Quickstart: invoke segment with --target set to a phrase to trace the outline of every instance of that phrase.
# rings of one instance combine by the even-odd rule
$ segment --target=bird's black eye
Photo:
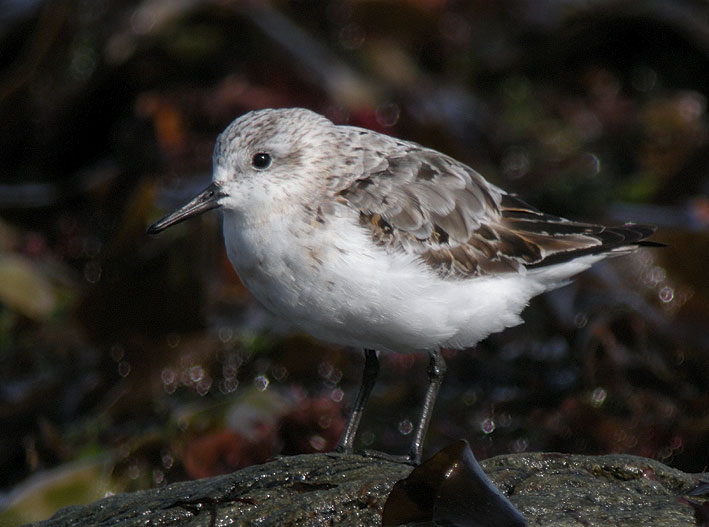
[[[271,156],[267,153],[263,152],[259,152],[254,155],[252,159],[252,166],[258,169],[264,169],[269,167],[272,161]]]

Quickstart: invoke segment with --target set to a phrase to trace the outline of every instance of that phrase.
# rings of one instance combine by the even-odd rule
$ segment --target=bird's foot
[[[353,451],[353,447],[350,445],[345,445],[341,443],[335,447],[334,452],[339,454],[343,454],[350,455],[354,453]]]

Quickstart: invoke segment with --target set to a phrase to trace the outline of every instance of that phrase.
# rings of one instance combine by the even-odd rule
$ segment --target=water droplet
[[[330,375],[332,372],[334,367],[331,363],[326,361],[323,361],[318,364],[318,373],[322,378],[327,379]]]
[[[199,395],[203,396],[207,394],[211,388],[212,384],[212,380],[210,376],[206,376],[198,382],[196,386],[196,390]]]
[[[692,121],[699,118],[704,113],[706,106],[706,102],[702,95],[694,92],[685,92],[683,96],[681,96],[677,105],[678,114],[687,121]]]
[[[230,378],[235,378],[238,372],[238,368],[235,364],[231,363],[227,363],[222,366],[222,374],[225,378],[232,379]]]
[[[657,454],[659,459],[662,460],[666,460],[670,458],[673,454],[672,449],[668,446],[666,446],[658,450]]]
[[[513,442],[512,446],[512,450],[515,452],[523,452],[527,450],[528,446],[529,446],[528,441],[526,438],[518,438]]]
[[[128,475],[129,478],[134,480],[139,478],[141,474],[140,466],[136,463],[131,463],[128,467],[127,471]]]
[[[337,368],[333,368],[333,370],[330,375],[328,381],[333,384],[338,384],[341,380],[343,376],[343,374],[341,370]]]
[[[587,168],[589,175],[597,175],[601,170],[601,161],[597,155],[592,153],[587,152],[587,153],[582,154],[582,158],[581,161],[584,167]]]
[[[497,423],[497,425],[502,428],[505,428],[511,426],[513,421],[511,414],[507,413],[503,413],[498,416]]]
[[[650,281],[653,283],[658,284],[666,279],[666,272],[664,268],[659,266],[652,267],[650,274]]]
[[[225,344],[231,342],[234,338],[234,332],[232,328],[228,327],[220,327],[218,331],[218,337],[221,342]]]
[[[585,328],[588,323],[588,317],[586,313],[585,313],[580,312],[575,315],[574,320],[574,326],[579,329]]]
[[[205,372],[201,365],[195,365],[190,367],[188,371],[189,380],[193,383],[197,383],[203,379],[205,375]]]
[[[171,368],[164,368],[161,373],[161,379],[164,385],[170,384],[174,384],[176,380],[176,376],[175,371]]]
[[[320,428],[324,429],[328,429],[331,425],[332,423],[332,419],[330,415],[321,415],[318,419],[318,424]]]
[[[674,290],[672,287],[666,286],[660,290],[658,295],[660,299],[663,303],[669,303],[673,301],[674,297]]]
[[[238,387],[238,381],[234,378],[226,378],[221,381],[219,385],[219,389],[221,393],[231,393],[235,391]]]
[[[84,276],[86,280],[90,283],[95,284],[101,279],[102,269],[100,264],[97,260],[93,260],[86,263],[84,267]]]
[[[342,401],[344,394],[343,390],[339,389],[340,388],[336,388],[331,391],[330,395],[330,399],[333,401],[338,403]]]
[[[605,389],[601,387],[596,387],[593,391],[591,395],[591,404],[595,407],[600,407],[605,401],[607,397],[607,393]]]
[[[161,457],[161,461],[163,468],[167,470],[171,469],[174,463],[174,458],[171,453],[167,452],[164,452]]]
[[[155,485],[159,486],[165,483],[165,476],[163,471],[159,469],[154,469],[153,472],[153,481]]]
[[[326,444],[326,440],[322,436],[318,435],[314,435],[309,438],[309,443],[312,448],[317,451],[321,451],[325,448]]]
[[[254,378],[254,384],[256,388],[260,391],[265,391],[268,387],[270,383],[269,379],[262,375],[260,375]]]
[[[379,105],[376,109],[375,117],[379,125],[388,128],[394,126],[398,122],[400,115],[400,107],[395,103],[390,102]]]
[[[412,423],[409,419],[406,419],[399,422],[398,427],[399,432],[403,435],[408,435],[412,432],[413,428],[413,424]]]
[[[271,369],[274,379],[280,382],[284,381],[288,375],[288,371],[286,367],[282,365],[276,365]]]
[[[370,430],[367,430],[360,434],[360,439],[362,443],[366,446],[369,446],[373,444],[376,438],[376,434]]]
[[[131,366],[129,362],[125,360],[121,360],[118,364],[118,372],[120,376],[125,378],[129,375],[131,370]]]
[[[118,362],[123,359],[125,354],[125,350],[122,345],[118,344],[113,344],[115,345],[111,346],[110,353],[111,358],[115,361]]]
[[[486,434],[490,434],[491,433],[495,430],[496,426],[494,420],[491,418],[486,418],[480,423],[480,427],[482,431]]]
[[[82,241],[82,251],[85,256],[89,258],[96,258],[99,254],[101,250],[101,241],[99,237],[93,236],[86,236]]]

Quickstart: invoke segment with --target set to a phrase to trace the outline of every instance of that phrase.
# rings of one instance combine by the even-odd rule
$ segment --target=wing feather
[[[562,263],[581,256],[631,249],[654,232],[654,227],[645,225],[628,225],[612,227],[574,221],[542,212],[513,195],[509,194],[489,183],[473,169],[436,151],[376,133],[350,128],[356,132],[348,139],[360,145],[351,152],[357,159],[348,163],[356,171],[337,192],[344,202],[359,211],[361,225],[370,230],[375,241],[391,250],[413,252],[444,277],[465,278],[508,272],[519,272],[522,267],[535,268]]]

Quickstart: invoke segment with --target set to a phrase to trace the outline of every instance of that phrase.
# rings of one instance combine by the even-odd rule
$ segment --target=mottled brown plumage
[[[441,153],[411,143],[364,131],[352,135],[364,148],[354,149],[362,158],[359,175],[338,191],[338,195],[359,211],[360,224],[368,229],[376,242],[391,249],[415,253],[444,277],[462,279],[534,268],[565,262],[584,255],[611,252],[623,247],[631,247],[654,232],[654,227],[643,225],[628,225],[611,227],[574,221],[544,213],[489,183],[473,169]]]

